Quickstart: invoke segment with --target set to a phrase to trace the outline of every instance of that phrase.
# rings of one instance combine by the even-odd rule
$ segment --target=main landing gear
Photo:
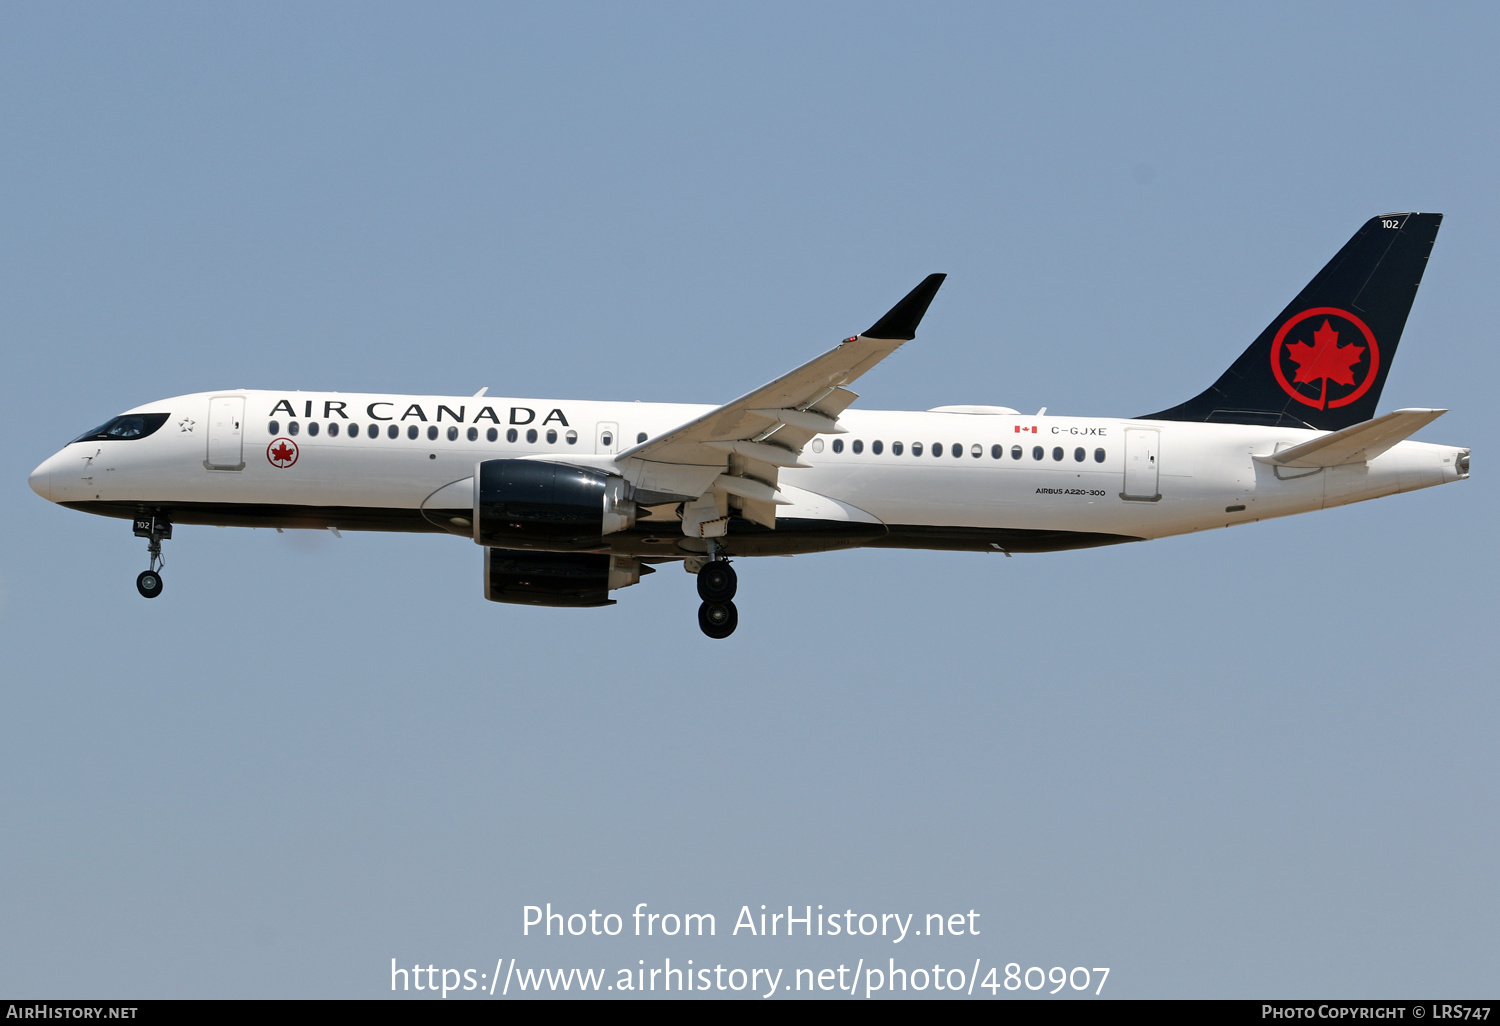
[[[148,538],[149,569],[139,574],[136,583],[139,594],[146,598],[155,598],[161,594],[163,587],[160,569],[164,564],[160,542],[171,539],[172,527],[169,519],[158,511],[152,514],[141,514],[134,517],[133,530],[134,536]]]
[[[737,575],[726,558],[716,557],[705,563],[699,570],[697,576],[697,590],[703,601],[698,613],[699,627],[709,638],[722,639],[729,637],[738,626],[738,611],[732,600],[737,590]]]

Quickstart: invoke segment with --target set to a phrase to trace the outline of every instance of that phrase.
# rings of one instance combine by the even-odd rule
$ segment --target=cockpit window
[[[146,437],[159,429],[169,417],[169,413],[147,413],[145,414],[131,414],[115,417],[101,426],[75,439],[74,442],[82,442],[106,440],[128,440]]]

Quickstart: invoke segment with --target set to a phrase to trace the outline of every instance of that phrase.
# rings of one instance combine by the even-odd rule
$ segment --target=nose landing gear
[[[737,627],[738,621],[737,609],[732,600],[737,590],[737,575],[727,560],[719,556],[701,565],[697,575],[697,590],[703,601],[698,613],[699,627],[709,638],[722,639],[729,637]]]
[[[172,525],[166,516],[157,511],[153,514],[142,514],[134,517],[133,528],[134,536],[148,538],[149,569],[138,575],[136,583],[139,594],[146,598],[154,598],[162,594],[163,584],[159,570],[164,564],[160,542],[171,539]]]

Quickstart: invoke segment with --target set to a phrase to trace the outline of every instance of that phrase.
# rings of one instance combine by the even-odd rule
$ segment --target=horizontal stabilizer
[[[1255,460],[1276,466],[1299,468],[1324,468],[1368,461],[1383,453],[1448,411],[1441,409],[1404,409],[1318,437],[1307,442],[1268,455],[1253,455]]]

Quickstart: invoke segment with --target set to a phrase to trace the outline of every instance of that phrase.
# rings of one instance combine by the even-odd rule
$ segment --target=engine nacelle
[[[608,591],[638,583],[641,575],[652,571],[633,558],[586,552],[544,552],[486,547],[485,553],[485,598],[491,601],[557,607],[586,607],[612,604]]]
[[[496,459],[479,462],[474,478],[474,540],[481,545],[505,548],[562,551],[598,547],[605,536],[631,527],[639,514],[635,503],[628,498],[625,479],[601,471],[535,460]]]

